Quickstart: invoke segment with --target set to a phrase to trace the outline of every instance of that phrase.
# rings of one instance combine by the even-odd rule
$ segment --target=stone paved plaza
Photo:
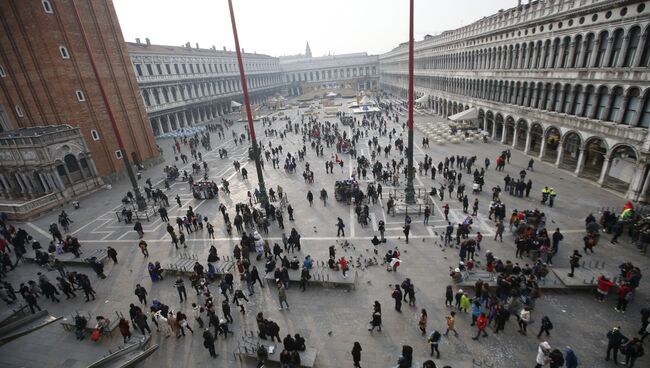
[[[267,188],[281,185],[295,211],[295,221],[284,220],[288,232],[294,226],[302,236],[300,259],[309,254],[317,261],[326,261],[329,246],[337,243],[335,220],[340,216],[346,224],[346,237],[355,247],[346,251],[337,245],[337,255],[374,256],[370,239],[377,233],[378,220],[386,221],[387,243],[378,246],[379,257],[396,245],[402,252],[402,265],[395,274],[380,266],[350,269],[358,278],[355,289],[310,287],[303,293],[294,285],[288,291],[289,310],[279,311],[275,288],[257,289],[246,305],[247,314],[241,316],[233,306],[234,334],[225,341],[220,337],[216,345],[219,356],[214,362],[204,347],[198,326],[191,320],[196,335],[179,339],[164,337],[154,331],[153,342],[161,347],[138,367],[218,365],[228,367],[255,367],[255,360],[239,360],[233,354],[247,332],[256,335],[255,315],[261,310],[280,325],[280,335],[299,333],[307,339],[307,346],[317,348],[316,367],[353,367],[350,353],[354,340],[362,343],[362,367],[395,367],[403,343],[414,347],[414,367],[429,358],[429,346],[417,327],[420,308],[426,308],[429,316],[428,332],[434,328],[444,332],[449,309],[444,306],[445,286],[451,283],[448,269],[458,264],[458,249],[441,247],[440,237],[446,225],[440,208],[448,202],[452,219],[459,222],[465,215],[458,200],[435,201],[434,214],[425,228],[420,217],[414,215],[409,245],[405,243],[402,232],[403,216],[386,215],[385,204],[390,187],[384,187],[384,200],[370,207],[371,225],[363,229],[357,222],[352,206],[334,200],[334,182],[349,177],[355,161],[344,155],[344,168],[335,167],[334,174],[325,174],[323,160],[316,157],[308,142],[306,161],[298,163],[297,173],[289,174],[266,163],[264,172]],[[440,367],[446,363],[453,367],[533,367],[539,341],[535,338],[541,317],[548,314],[556,325],[548,342],[561,350],[570,345],[575,350],[583,367],[607,367],[613,364],[605,362],[606,331],[619,324],[624,334],[632,338],[639,327],[639,310],[648,304],[648,286],[643,281],[626,314],[615,313],[615,296],[610,295],[606,303],[597,304],[589,291],[547,291],[536,304],[528,336],[520,336],[513,318],[506,326],[505,333],[474,341],[470,337],[476,334],[469,315],[461,313],[456,321],[460,337],[442,338]],[[149,301],[156,299],[191,316],[191,303],[197,298],[188,286],[189,302],[180,303],[171,276],[152,285],[146,269],[148,261],[159,261],[164,265],[181,253],[174,248],[159,218],[143,223],[151,257],[145,260],[138,248],[138,238],[131,226],[118,223],[115,213],[129,184],[123,181],[81,199],[81,209],[64,208],[74,221],[70,230],[86,250],[111,246],[118,250],[119,264],[106,263],[106,279],[99,280],[88,267],[71,267],[88,273],[97,292],[97,300],[84,304],[81,294],[77,299],[56,304],[40,299],[38,303],[53,315],[69,317],[75,310],[115,318],[115,311],[127,314],[129,304],[138,302],[133,292],[135,284],[141,283],[149,292]],[[549,232],[559,227],[566,236],[555,259],[555,267],[568,267],[568,255],[575,249],[582,249],[585,216],[607,207],[618,209],[626,202],[621,196],[536,159],[535,171],[528,174],[533,182],[531,197],[521,199],[502,194],[508,211],[539,208],[547,214]],[[167,193],[170,200],[169,216],[173,221],[191,206],[215,225],[216,239],[209,240],[206,231],[187,234],[187,252],[196,256],[205,265],[208,248],[214,244],[221,256],[232,256],[232,249],[239,239],[226,234],[218,207],[223,201],[233,219],[235,203],[247,201],[245,192],[257,186],[254,163],[248,161],[248,146],[234,145],[230,130],[223,141],[212,133],[212,152],[202,154],[210,167],[210,180],[229,179],[232,195],[210,200],[194,200],[186,182],[176,181]],[[123,343],[117,331],[112,339],[95,343],[87,339],[79,342],[56,323],[0,347],[0,367],[84,367]],[[513,149],[511,162],[503,172],[495,172],[493,163],[486,176],[485,190],[479,195],[480,207],[472,232],[481,231],[485,236],[478,259],[485,262],[484,251],[490,250],[501,259],[514,259],[515,248],[511,234],[507,230],[503,243],[493,242],[494,222],[487,219],[491,186],[502,185],[505,174],[517,177],[530,158]],[[498,142],[448,144],[421,148],[422,134],[416,130],[414,156],[417,163],[428,153],[436,164],[448,155],[477,155],[479,165],[488,156],[492,162],[505,147]],[[631,261],[645,271],[649,263],[624,237],[619,245],[610,245],[608,235],[603,235],[594,255],[582,257],[586,262],[605,261],[605,273],[616,276],[620,262]],[[401,314],[394,311],[389,285],[401,282],[409,276],[416,287],[417,307],[404,306]],[[58,210],[29,223],[18,224],[43,244],[49,241],[48,225],[56,221]],[[285,140],[265,138],[262,123],[256,123],[258,138],[265,144],[282,145],[285,152],[295,153],[302,145],[300,136],[290,133]],[[7,279],[15,285],[35,277],[39,268],[33,264],[21,264]],[[383,332],[367,332],[374,300],[383,304]],[[558,194],[555,207],[542,206],[539,202],[544,184],[554,188]],[[164,164],[144,171],[141,184],[149,177],[157,187],[162,185]],[[311,189],[317,199],[322,187],[330,193],[327,206],[316,199],[311,209],[306,199],[306,191]],[[171,140],[159,140],[167,164],[174,163]],[[427,177],[416,176],[415,186],[424,190],[441,185]],[[301,177],[305,162],[310,163],[316,177],[313,184],[306,184]],[[249,173],[249,181],[243,181],[233,168],[232,160],[239,160]],[[282,232],[274,221],[266,239],[281,243]],[[361,139],[358,146],[358,154],[368,156],[367,139]],[[422,115],[416,117],[416,123],[438,121],[438,117]],[[285,111],[295,123],[300,121],[294,109]],[[236,121],[231,129],[243,133],[244,123]],[[286,121],[272,122],[273,129],[283,130]],[[228,159],[220,159],[217,152],[221,148],[228,150]],[[389,127],[401,132],[402,114],[399,126],[389,121]],[[648,357],[637,361],[638,366],[647,366]],[[399,152],[392,150],[390,158],[399,160]],[[173,198],[180,195],[182,207],[178,207]],[[463,182],[470,186],[469,175],[463,174]],[[334,149],[325,149],[325,157],[329,158]],[[50,280],[55,279],[56,271],[48,272]],[[264,263],[251,261],[262,270]],[[379,139],[383,147],[388,137]],[[361,180],[364,191],[368,181]],[[470,204],[476,196],[469,194]]]

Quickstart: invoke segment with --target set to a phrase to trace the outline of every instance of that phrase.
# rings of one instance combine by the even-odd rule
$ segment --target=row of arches
[[[184,109],[171,111],[156,115],[150,118],[150,122],[155,136],[174,131],[197,124],[210,123],[221,116],[232,112],[231,99],[226,100],[216,101],[194,106],[188,106]],[[276,88],[275,90],[265,91],[258,93],[252,93],[250,97],[252,105],[260,104],[266,101],[274,94],[278,92]],[[237,99],[242,99],[240,95]]]
[[[500,46],[496,46],[474,50],[454,53],[446,53],[434,56],[416,57],[415,66],[420,69],[490,70],[511,69],[585,68],[628,67],[650,67],[650,28],[647,24],[643,25],[637,24],[627,28],[606,29],[596,32],[579,33],[574,35]]]
[[[650,128],[650,88],[643,89],[636,86],[608,85],[573,83],[558,83],[527,81],[497,80],[435,77],[415,77],[415,86],[425,90],[434,90],[451,93],[503,103],[565,114],[574,116],[623,124],[635,127]],[[383,83],[386,88],[396,85],[403,85],[401,79],[384,78]],[[401,94],[405,94],[404,90],[400,88],[395,89]]]
[[[30,199],[37,198],[52,193],[64,191],[71,187],[74,193],[74,184],[81,183],[91,180],[96,180],[97,174],[92,159],[83,153],[76,154],[68,153],[54,161],[50,167],[40,167],[36,168],[24,167],[19,170],[7,170],[0,173],[0,194],[4,197],[10,199]]]
[[[170,86],[152,87],[145,87],[141,89],[145,105],[148,107],[180,101],[186,101],[207,96],[216,96],[228,93],[237,92],[241,92],[241,84],[240,79],[235,78],[210,81],[190,83],[184,83]],[[249,77],[247,80],[249,90],[253,90],[261,88],[266,88],[273,85],[279,84],[282,79],[278,76],[264,76],[262,77]]]
[[[575,130],[538,121],[531,121],[524,117],[518,117],[487,109],[478,108],[478,127],[488,132],[494,140],[571,172],[578,176],[594,181],[601,185],[627,194],[631,197],[643,193],[647,193],[650,180],[647,169],[639,158],[639,153],[634,144],[612,140],[596,134]],[[471,108],[469,104],[433,97],[432,111],[443,116],[451,115]]]

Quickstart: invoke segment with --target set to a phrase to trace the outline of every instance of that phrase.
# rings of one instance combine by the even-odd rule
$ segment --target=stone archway
[[[545,141],[541,159],[550,162],[555,163],[558,154],[561,137],[560,131],[555,127],[548,127],[544,136]]]
[[[544,135],[543,127],[538,123],[533,123],[531,127],[531,135],[529,147],[529,153],[534,155],[538,155],[541,151],[541,147]]]
[[[636,151],[629,145],[622,144],[612,148],[610,155],[610,159],[608,164],[605,168],[605,174],[603,178],[602,185],[620,192],[626,192],[630,186],[630,184],[635,174],[637,159]]]
[[[559,166],[565,169],[571,170],[575,170],[577,166],[582,140],[580,136],[576,132],[572,131],[565,134],[561,141],[562,147],[562,155],[560,158]]]
[[[509,115],[506,119],[505,138],[503,141],[506,145],[510,145],[513,143],[515,135],[515,123],[514,118],[510,117]]]
[[[499,141],[502,139],[503,135],[503,130],[504,122],[503,117],[501,114],[497,114],[495,120],[495,130],[493,135],[494,139],[499,140]]]
[[[584,161],[584,165],[579,175],[586,178],[596,181],[599,179],[608,149],[606,142],[599,137],[591,137],[585,142]]]
[[[525,120],[521,119],[516,123],[515,136],[514,148],[520,150],[525,150],[526,146],[526,142],[528,133],[528,124]]]
[[[492,112],[490,111],[489,110],[486,114],[486,125],[485,129],[492,137],[494,134],[494,116]]]

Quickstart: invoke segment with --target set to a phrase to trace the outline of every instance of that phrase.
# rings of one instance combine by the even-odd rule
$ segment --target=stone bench
[[[89,249],[81,246],[80,251],[80,257],[75,257],[73,253],[67,252],[60,254],[50,254],[50,259],[58,259],[61,263],[71,265],[90,265],[85,259],[95,257],[99,262],[103,262],[108,259],[107,250],[102,248]],[[23,259],[31,262],[35,262],[35,251],[32,250],[30,253],[29,249],[27,253],[23,255]],[[47,250],[41,249],[42,252]]]
[[[355,288],[358,275],[356,271],[348,270],[347,277],[343,277],[341,271],[336,271],[321,267],[315,267],[310,270],[311,279],[307,281],[307,285],[315,285],[327,287],[345,286]],[[301,270],[293,270],[289,270],[289,278],[291,283],[300,283],[301,274]],[[274,272],[266,273],[264,277],[270,284],[275,284]]]

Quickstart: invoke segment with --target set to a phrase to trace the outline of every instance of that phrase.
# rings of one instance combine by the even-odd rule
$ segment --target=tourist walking
[[[356,368],[361,368],[360,364],[361,358],[361,354],[362,348],[359,342],[355,341],[351,353],[353,358],[354,366]]]

